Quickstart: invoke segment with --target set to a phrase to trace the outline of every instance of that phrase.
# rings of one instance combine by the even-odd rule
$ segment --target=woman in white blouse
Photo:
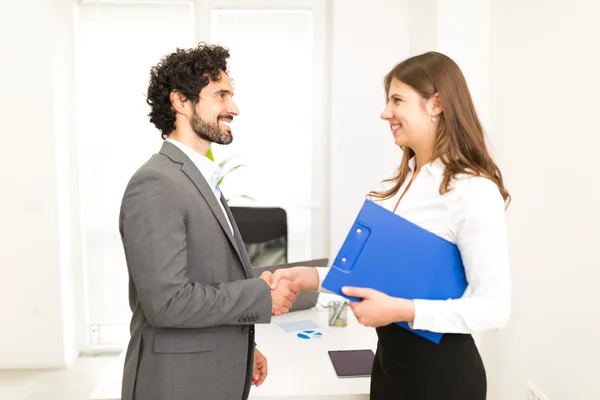
[[[360,324],[377,328],[378,344],[371,380],[371,399],[418,400],[482,400],[486,398],[486,376],[484,366],[470,333],[498,329],[505,325],[510,315],[511,289],[504,211],[511,198],[503,184],[501,172],[488,153],[482,127],[476,113],[464,76],[454,61],[439,52],[429,52],[406,60],[395,66],[384,79],[386,102],[381,118],[389,122],[394,141],[404,152],[397,176],[382,182],[378,189],[369,194],[370,198],[408,220],[457,245],[461,255],[469,287],[460,299],[448,300],[405,299],[392,297],[368,288],[344,288],[344,294],[364,299],[350,305]],[[299,282],[303,289],[317,290],[328,271],[311,267],[300,267],[276,271],[272,285],[285,278]],[[445,333],[438,345],[394,324],[402,321],[408,322],[412,328]]]

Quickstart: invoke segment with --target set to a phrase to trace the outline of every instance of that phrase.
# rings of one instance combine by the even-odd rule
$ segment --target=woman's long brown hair
[[[458,174],[487,177],[496,184],[507,206],[510,202],[510,194],[504,186],[501,172],[489,154],[485,141],[483,130],[475,109],[466,81],[459,67],[452,59],[438,52],[429,52],[408,59],[400,63],[389,72],[384,79],[386,100],[393,77],[394,78],[412,87],[426,100],[438,93],[443,112],[438,116],[439,120],[434,153],[435,158],[439,157],[445,166],[444,176],[440,188],[440,195],[451,190],[451,181]],[[401,146],[403,153],[402,161],[397,176],[385,181],[394,182],[394,186],[388,190],[370,193],[374,198],[385,199],[393,197],[399,190],[408,175],[410,158],[414,156],[413,150],[405,146]]]

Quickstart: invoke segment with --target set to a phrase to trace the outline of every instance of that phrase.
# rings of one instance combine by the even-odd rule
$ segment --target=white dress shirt
[[[505,219],[505,204],[497,187],[491,180],[482,177],[462,176],[455,178],[450,191],[440,196],[439,189],[443,178],[444,166],[439,159],[423,166],[396,209],[396,214],[457,245],[461,255],[468,283],[466,291],[460,299],[448,300],[433,300],[415,299],[415,316],[411,328],[443,333],[470,333],[501,328],[506,324],[510,313],[512,288],[510,274]],[[410,170],[404,183],[396,195],[386,200],[372,200],[392,211],[413,176],[415,165],[414,156],[409,162]],[[382,182],[375,191],[391,188],[394,182]],[[317,268],[322,283],[328,269]]]
[[[222,175],[222,171],[218,164],[212,161],[207,157],[194,150],[188,146],[176,140],[167,137],[166,141],[176,146],[187,155],[201,173],[207,182],[216,198],[219,205],[227,221],[232,233],[234,232],[231,222],[220,199],[221,197],[221,193],[217,184]]]

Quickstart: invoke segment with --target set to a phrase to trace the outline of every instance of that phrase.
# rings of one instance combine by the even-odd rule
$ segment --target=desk
[[[310,310],[298,311],[272,318],[272,324],[256,324],[256,337],[257,347],[268,359],[268,377],[259,388],[253,386],[250,393],[250,400],[281,399],[292,398],[296,400],[368,400],[370,378],[338,378],[330,361],[327,350],[336,350],[369,348],[375,351],[377,342],[375,330],[361,326],[354,317],[353,312],[348,311],[348,327],[328,327],[328,310],[318,305]],[[111,374],[95,391],[89,400],[119,400],[124,356],[124,351],[118,359]],[[310,319],[318,325],[323,335],[319,338],[307,340],[298,338],[294,332],[287,333],[277,324]]]

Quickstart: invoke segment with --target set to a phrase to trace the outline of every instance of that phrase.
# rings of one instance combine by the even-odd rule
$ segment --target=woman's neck
[[[419,151],[413,149],[413,150],[415,154],[415,171],[420,171],[421,167],[433,161],[434,157],[434,153],[433,149],[426,149]]]

